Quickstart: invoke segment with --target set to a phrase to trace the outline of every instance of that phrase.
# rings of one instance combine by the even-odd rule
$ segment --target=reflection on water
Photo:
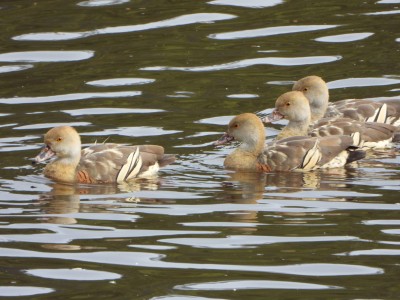
[[[219,5],[228,5],[244,7],[257,8],[262,8],[274,6],[280,4],[284,3],[283,2],[282,0],[271,0],[267,1],[263,0],[249,0],[245,1],[229,0],[214,0],[209,2],[208,3],[208,4]]]
[[[92,7],[103,6],[117,5],[129,2],[131,0],[91,0],[87,1],[84,1],[77,3],[77,5],[82,6]]]
[[[305,290],[309,289],[313,290],[326,289],[337,289],[342,287],[332,286],[326,286],[322,285],[305,283],[284,281],[255,280],[235,280],[231,281],[227,281],[215,282],[187,284],[180,286],[175,286],[176,289],[181,290],[236,290],[241,290],[254,289],[258,290],[269,289],[288,289]]]
[[[80,100],[100,98],[109,98],[132,97],[141,95],[141,91],[132,91],[128,92],[104,92],[90,93],[68,94],[51,96],[29,97],[0,98],[0,103],[5,104],[32,104],[54,102],[59,102]]]
[[[228,32],[216,34],[209,35],[209,38],[225,40],[261,37],[284,34],[291,34],[301,32],[313,31],[318,30],[328,29],[338,27],[335,25],[306,25],[304,26],[291,26],[273,27],[261,28],[250,30],[245,30],[233,32]]]
[[[96,80],[94,81],[86,82],[86,84],[96,86],[106,87],[111,86],[116,86],[135,85],[151,83],[155,81],[155,79],[139,78],[114,78],[112,79]]]
[[[240,60],[222,64],[216,65],[207,66],[191,67],[173,67],[163,66],[147,67],[141,68],[141,70],[150,71],[164,71],[168,70],[177,71],[200,72],[204,72],[226,70],[241,68],[244,68],[257,65],[266,65],[289,66],[305,65],[314,64],[319,64],[332,62],[341,59],[341,57],[320,56],[318,57],[314,56],[312,57],[298,57],[294,58],[274,57],[257,58]]]
[[[34,66],[30,64],[26,64],[24,65],[18,65],[4,66],[0,66],[0,73],[4,73],[11,72],[20,71],[32,68]]]
[[[55,41],[76,39],[81,38],[85,38],[96,35],[105,34],[110,34],[127,33],[161,28],[165,28],[177,26],[189,25],[189,24],[213,22],[235,18],[235,15],[211,13],[199,13],[197,14],[192,14],[179,16],[174,18],[145,24],[135,25],[128,25],[102,28],[91,31],[83,32],[59,32],[53,33],[49,32],[45,33],[32,33],[14,37],[13,40],[26,41]]]
[[[330,42],[334,43],[349,42],[361,40],[369,37],[373,35],[375,33],[366,32],[364,33],[355,33],[343,34],[339,35],[327,36],[315,39],[316,41],[323,42]]]
[[[399,148],[368,152],[367,158],[344,168],[307,172],[258,174],[223,170],[223,159],[233,148],[214,148],[211,143],[224,131],[232,116],[245,112],[270,111],[277,96],[289,90],[294,81],[307,75],[322,75],[331,88],[331,101],[347,98],[395,98],[400,88],[400,77],[395,67],[398,63],[398,1],[322,1],[304,4],[297,1],[265,0],[147,1],[114,0],[64,1],[6,1],[0,3],[2,23],[0,79],[0,255],[2,259],[0,297],[117,299],[264,299],[267,292],[270,299],[397,299],[400,291],[397,281],[400,231],[399,204],[400,167]],[[158,177],[138,180],[119,185],[71,185],[55,183],[42,176],[43,165],[32,166],[30,160],[41,146],[43,134],[50,128],[62,124],[78,127],[84,146],[105,140],[117,143],[163,145],[167,153],[176,153],[177,162],[161,170]],[[284,122],[266,128],[267,137],[276,136]]]
[[[121,275],[119,274],[108,272],[91,270],[87,270],[79,268],[74,269],[36,269],[26,270],[25,272],[30,275],[45,278],[51,279],[68,280],[88,281],[93,280],[115,280],[121,278]]]
[[[26,52],[20,52],[6,53],[0,54],[0,61],[3,62],[57,62],[76,61],[88,59],[94,55],[94,51],[28,51]]]

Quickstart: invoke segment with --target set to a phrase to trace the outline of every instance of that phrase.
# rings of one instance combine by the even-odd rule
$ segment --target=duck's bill
[[[275,110],[273,112],[267,115],[262,118],[261,119],[263,123],[270,123],[278,121],[284,118],[284,115]]]
[[[228,134],[229,133],[224,133],[224,134],[221,138],[214,142],[214,145],[222,145],[228,143],[230,143],[233,139],[234,141],[234,137]]]
[[[54,152],[47,146],[45,147],[44,147],[38,155],[33,159],[33,163],[39,163],[47,160],[55,156],[55,152]]]

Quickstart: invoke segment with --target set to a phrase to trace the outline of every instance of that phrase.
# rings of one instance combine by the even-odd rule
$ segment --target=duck
[[[351,118],[363,122],[375,122],[391,124],[396,126],[400,126],[400,99],[391,99],[383,101],[376,101],[361,99],[347,99],[334,102],[329,102],[329,90],[325,81],[319,76],[312,75],[303,78],[294,83],[292,90],[302,92],[309,101],[312,115],[312,123],[324,117],[338,117],[336,116]]]
[[[396,126],[384,123],[370,122],[363,122],[348,118],[340,117],[328,117],[320,119],[312,124],[312,117],[311,108],[308,100],[302,92],[296,91],[291,91],[281,95],[276,101],[275,108],[271,114],[263,118],[264,123],[273,122],[282,119],[287,119],[289,122],[280,132],[276,137],[277,140],[293,136],[308,136],[319,137],[337,135],[348,135],[352,137],[354,145],[365,149],[376,148],[388,148],[393,146],[393,142],[396,142],[398,137],[396,133],[398,129]]]
[[[164,154],[164,147],[156,145],[137,145],[133,146],[113,143],[96,144],[81,150],[81,139],[76,129],[70,126],[60,126],[50,129],[44,136],[44,143],[45,145],[38,155],[34,158],[33,163],[44,162],[54,157],[56,158],[45,166],[44,171],[45,176],[58,182],[69,183],[82,183],[93,184],[116,183],[123,183],[135,178],[151,177],[155,175],[160,168],[174,162],[176,156],[169,154]]]
[[[365,151],[359,149],[353,145],[353,139],[349,136],[340,135],[321,137],[295,136],[277,141],[266,145],[264,125],[258,116],[252,113],[244,113],[235,117],[229,122],[227,131],[213,144],[218,146],[235,141],[240,142],[239,146],[225,158],[224,163],[225,168],[238,171],[270,172],[291,171],[305,171],[314,170],[322,168],[332,168],[341,167],[347,164],[365,157]]]

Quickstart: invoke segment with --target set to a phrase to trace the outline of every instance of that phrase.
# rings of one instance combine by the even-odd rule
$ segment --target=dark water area
[[[1,0],[0,8],[0,166],[0,297],[32,299],[149,299],[153,300],[260,299],[400,299],[400,251],[400,169],[399,148],[369,152],[367,158],[343,168],[305,173],[279,173],[263,174],[231,172],[223,169],[223,160],[233,147],[217,148],[211,145],[223,132],[233,115],[272,108],[277,97],[290,89],[294,81],[308,75],[321,75],[329,84],[332,101],[348,98],[383,98],[400,97],[400,0],[364,1],[292,1],[270,0],[150,1],[118,0],[58,1]],[[85,146],[106,140],[117,143],[164,145],[166,152],[178,154],[177,162],[161,170],[157,178],[140,180],[122,185],[68,185],[55,183],[42,175],[43,165],[32,166],[30,159],[38,153],[46,130],[61,124],[75,125]],[[267,137],[272,138],[280,129],[280,124],[266,127]]]

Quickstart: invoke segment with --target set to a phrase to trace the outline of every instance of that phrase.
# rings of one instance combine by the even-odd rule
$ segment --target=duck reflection
[[[343,190],[348,192],[353,183],[353,178],[359,178],[361,170],[354,165],[343,168],[336,168],[312,171],[310,172],[280,172],[268,173],[246,172],[238,172],[228,173],[229,178],[223,183],[223,199],[234,203],[247,204],[256,204],[262,202],[284,199],[288,200],[292,199],[297,200],[301,199],[310,201],[321,200],[322,196],[327,201],[347,201],[347,197],[340,197],[339,194],[331,193],[332,191],[339,191]],[[255,206],[253,211],[250,205],[247,210],[233,214],[235,221],[242,222],[250,222],[257,223],[258,208]],[[328,194],[322,191],[330,191]],[[246,228],[246,230],[255,230],[251,229]],[[333,198],[328,197],[331,194]],[[281,214],[286,216],[286,213]]]
[[[114,205],[120,208],[121,202],[132,203],[156,203],[156,199],[136,197],[134,192],[145,190],[157,190],[161,184],[160,178],[148,178],[135,180],[118,185],[109,184],[99,185],[78,185],[62,183],[51,183],[51,191],[40,195],[39,201],[46,216],[40,219],[44,222],[59,224],[75,224],[79,222],[74,218],[67,215],[83,212],[93,212],[94,209],[99,210],[108,210]],[[96,196],[107,196],[106,198],[102,197],[100,199],[115,200],[119,204],[113,204],[114,202],[107,204],[99,204],[94,207],[81,204],[80,199],[84,194],[85,197]],[[124,198],[112,196],[120,194],[128,194],[129,196]]]
[[[243,172],[237,171],[229,174],[228,180],[224,181],[223,184],[224,189],[223,196],[225,200],[233,203],[246,204],[256,204],[258,200],[262,199],[265,190],[267,173],[251,172]],[[239,211],[234,214],[230,214],[233,216],[233,221],[244,223],[257,223],[258,210],[252,210],[250,205],[247,211]],[[245,226],[236,229],[241,231],[250,232],[258,230],[255,227]]]
[[[307,172],[277,172],[269,173],[247,172],[239,172],[229,173],[229,179],[223,183],[225,196],[224,199],[239,203],[250,203],[255,204],[259,200],[268,197],[269,192],[278,193],[289,193],[306,190],[322,189],[336,187],[344,187],[343,179],[347,178],[351,174],[353,169],[349,168],[337,168]],[[326,181],[327,177],[335,178],[335,181]]]

